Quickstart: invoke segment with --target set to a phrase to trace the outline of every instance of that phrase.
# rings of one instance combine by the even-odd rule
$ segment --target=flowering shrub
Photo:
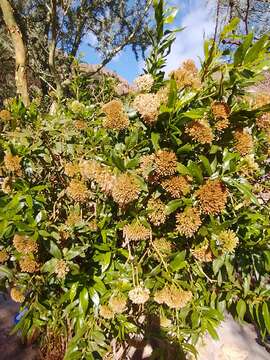
[[[270,265],[269,238],[269,143],[270,131],[269,122],[270,100],[264,93],[249,94],[248,87],[262,79],[264,69],[270,65],[266,54],[270,44],[266,36],[253,44],[249,35],[241,39],[242,45],[231,53],[228,49],[221,49],[212,41],[206,43],[204,64],[199,72],[191,61],[187,61],[164,82],[159,66],[136,82],[141,92],[99,104],[91,98],[81,103],[79,99],[62,104],[54,115],[40,113],[35,103],[26,111],[18,101],[9,102],[6,109],[1,111],[1,147],[0,240],[1,284],[9,289],[14,301],[20,302],[27,310],[17,326],[24,336],[31,338],[41,334],[42,349],[46,358],[89,359],[109,358],[113,338],[120,344],[138,335],[167,337],[172,342],[177,340],[185,352],[195,352],[194,345],[200,335],[207,331],[216,339],[216,329],[226,308],[240,320],[246,319],[257,324],[263,337],[270,331],[269,314],[269,273]],[[233,29],[234,20],[220,36],[227,36]],[[158,323],[159,334],[150,332],[152,322]],[[158,63],[152,54],[148,63],[154,65]]]

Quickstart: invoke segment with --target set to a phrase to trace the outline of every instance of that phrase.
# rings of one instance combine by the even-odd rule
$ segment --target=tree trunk
[[[26,69],[27,63],[26,49],[23,41],[22,34],[16,21],[13,11],[12,7],[8,0],[0,0],[0,7],[2,10],[4,20],[10,34],[15,51],[15,58],[16,64],[15,77],[17,92],[20,95],[25,106],[29,106],[30,102],[28,91],[27,80],[27,73]]]

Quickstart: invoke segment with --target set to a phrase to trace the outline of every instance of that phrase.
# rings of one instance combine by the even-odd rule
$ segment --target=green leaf
[[[77,282],[75,283],[73,283],[70,289],[69,294],[70,301],[73,302],[74,299],[76,295],[78,286],[79,283]]]
[[[9,278],[7,279],[12,279],[13,275],[12,271],[6,266],[2,265],[0,265],[0,278],[5,277]]]
[[[202,184],[203,182],[203,178],[202,171],[199,165],[192,161],[190,161],[187,167],[191,174],[193,178],[195,178],[199,184]]]
[[[269,41],[268,39],[268,35],[264,35],[249,49],[246,55],[244,60],[244,64],[252,63],[254,60],[258,59],[258,56],[264,47],[265,48]]]
[[[55,258],[60,259],[62,258],[62,254],[61,251],[55,243],[51,240],[50,242],[50,246],[49,250],[50,254],[54,256]]]
[[[42,267],[41,270],[41,272],[47,272],[52,273],[56,270],[55,269],[57,263],[57,259],[56,258],[52,258],[54,259],[51,259],[46,262],[45,263]]]
[[[254,194],[253,195],[250,189],[252,188],[250,184],[246,183],[246,184],[241,183],[234,180],[231,180],[229,183],[233,186],[235,187],[241,192],[255,204],[259,206],[259,204],[258,200]]]
[[[89,300],[89,296],[87,288],[84,287],[81,291],[79,297],[79,311],[84,314],[85,317],[86,313],[86,312],[88,308]]]
[[[206,324],[207,331],[208,331],[211,337],[215,340],[219,340],[219,337],[214,327],[210,321],[207,321]]]
[[[176,271],[181,269],[185,267],[186,267],[187,263],[184,259],[185,259],[186,253],[186,251],[184,250],[176,255],[174,259],[170,262],[170,268],[174,271]]]
[[[245,37],[245,38],[244,42],[239,46],[235,52],[234,57],[234,65],[235,67],[239,65],[243,62],[245,55],[252,42],[253,38],[253,34],[251,33]]]
[[[173,200],[169,202],[166,206],[166,210],[165,210],[167,215],[169,215],[179,208],[183,203],[182,200],[178,199],[174,200]]]
[[[236,309],[238,316],[238,318],[241,320],[243,320],[244,316],[246,312],[246,304],[244,300],[242,299],[241,299],[237,302]]]
[[[153,146],[154,150],[156,151],[160,149],[159,143],[160,137],[160,135],[161,134],[152,132],[151,135],[151,139]]]
[[[178,173],[182,174],[183,175],[187,175],[192,176],[192,174],[190,170],[184,165],[180,163],[177,164],[177,169]]]
[[[220,39],[222,40],[224,39],[232,32],[236,29],[240,21],[240,19],[236,17],[232,19],[229,24],[225,25],[220,35]]]
[[[266,328],[269,334],[270,334],[270,316],[267,303],[265,301],[262,306],[262,313],[265,325]]]
[[[224,259],[225,258],[219,257],[215,259],[212,264],[214,275],[216,275],[220,269],[224,264]]]
[[[199,157],[200,161],[201,160],[208,175],[211,176],[212,174],[212,170],[209,160],[205,157],[207,156],[201,155]]]

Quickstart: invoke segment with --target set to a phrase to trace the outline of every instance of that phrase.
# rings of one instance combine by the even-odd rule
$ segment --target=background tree
[[[151,1],[146,0],[126,1],[97,1],[82,0],[78,1],[42,0],[14,0],[9,2],[14,10],[14,15],[24,38],[29,57],[29,70],[40,83],[43,93],[47,92],[49,88],[57,89],[61,94],[61,85],[70,69],[71,61],[77,56],[81,43],[85,41],[100,54],[102,61],[96,72],[104,66],[127,45],[131,45],[136,55],[144,52],[148,44],[147,32],[150,26],[148,14]],[[0,42],[6,47],[11,47],[6,37],[7,29],[0,34]]]

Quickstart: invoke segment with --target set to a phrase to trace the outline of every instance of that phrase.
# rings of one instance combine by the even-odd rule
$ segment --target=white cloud
[[[175,42],[173,46],[167,62],[166,71],[167,72],[177,68],[185,59],[193,59],[199,65],[199,61],[198,57],[203,55],[203,47],[204,39],[210,36],[214,32],[215,20],[213,13],[213,7],[208,6],[209,2],[206,0],[193,0],[187,4],[183,10],[185,13],[181,21],[181,27],[185,27],[184,30],[177,34]]]

